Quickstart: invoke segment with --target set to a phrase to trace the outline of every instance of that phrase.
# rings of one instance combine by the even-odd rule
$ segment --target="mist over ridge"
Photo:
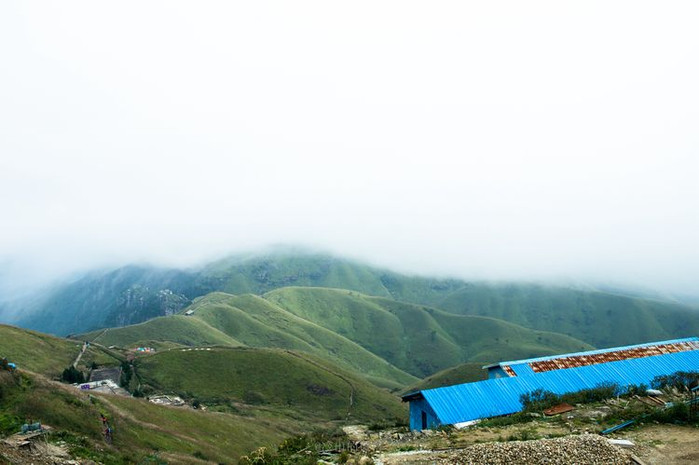
[[[185,267],[279,243],[300,244],[404,272],[486,280],[615,283],[677,294],[699,294],[699,195],[698,120],[696,4],[656,7],[628,2],[558,5],[554,2],[485,4],[455,2],[433,5],[388,1],[380,4],[328,5],[313,0],[292,6],[276,0],[249,6],[215,3],[197,6],[176,2],[126,3],[120,10],[88,2],[66,5],[2,5],[0,35],[10,47],[0,47],[0,142],[0,265],[0,293],[16,295],[75,272],[138,263]]]

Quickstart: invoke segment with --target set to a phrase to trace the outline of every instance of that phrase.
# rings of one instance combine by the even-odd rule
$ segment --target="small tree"
[[[71,365],[63,371],[61,379],[65,382],[73,384],[76,383],[81,383],[85,382],[85,378],[83,373],[75,368],[75,367]]]

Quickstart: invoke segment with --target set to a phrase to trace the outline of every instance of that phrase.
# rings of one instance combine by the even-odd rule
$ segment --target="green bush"
[[[241,465],[316,465],[319,459],[321,451],[334,448],[339,443],[347,441],[347,435],[323,431],[310,434],[301,435],[288,438],[279,445],[276,453],[272,453],[266,448],[260,448],[247,455],[240,458],[239,463]]]
[[[77,383],[81,383],[85,382],[85,378],[83,373],[75,368],[72,364],[69,368],[64,369],[61,377],[62,381],[73,384]]]
[[[0,434],[4,435],[8,435],[13,434],[19,431],[23,423],[23,421],[17,416],[6,413],[2,413],[0,416]]]
[[[645,396],[648,389],[648,386],[644,384],[640,384],[638,385],[631,385],[627,387],[625,395],[632,396],[636,395],[641,396]]]
[[[578,404],[583,404],[597,402],[616,396],[622,391],[617,384],[609,383],[602,383],[595,387],[561,395],[542,389],[538,389],[520,396],[520,401],[524,407],[523,412],[538,412],[552,407],[561,403]]]
[[[520,395],[520,401],[524,407],[523,412],[537,412],[554,406],[561,403],[561,397],[549,391],[541,389],[537,389],[537,390]]]
[[[661,389],[665,387],[674,387],[680,389],[699,384],[699,372],[688,372],[678,371],[669,375],[655,377],[651,383],[651,386],[655,389]]]
[[[516,424],[526,423],[531,421],[535,418],[527,412],[519,412],[514,414],[505,416],[497,417],[492,418],[481,421],[477,426],[488,427],[501,427]]]

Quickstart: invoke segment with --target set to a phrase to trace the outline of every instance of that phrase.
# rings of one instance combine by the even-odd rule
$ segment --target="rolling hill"
[[[15,433],[28,418],[54,428],[47,438],[48,442],[67,449],[73,457],[108,464],[160,463],[181,464],[206,463],[236,463],[239,456],[259,446],[271,446],[288,436],[299,431],[298,423],[280,418],[268,419],[257,417],[204,412],[190,409],[158,406],[141,399],[85,392],[70,386],[51,381],[37,374],[0,372],[0,391],[3,400],[0,404],[0,435]],[[107,416],[114,431],[112,444],[106,444],[102,434],[101,413]],[[41,461],[38,457],[31,459],[37,463],[54,463]]]
[[[488,362],[589,349],[589,345],[570,337],[556,333],[537,331],[493,318],[452,314],[428,307],[398,302],[387,298],[371,297],[352,291],[321,288],[290,287],[271,291],[262,297],[251,295],[238,296],[217,292],[198,299],[187,310],[192,316],[173,316],[157,318],[142,324],[94,332],[84,336],[102,344],[130,347],[148,342],[154,344],[175,343],[189,345],[241,345],[260,348],[279,348],[306,352],[358,373],[383,387],[400,388],[416,383],[417,379],[468,361]]]
[[[316,422],[335,420],[369,421],[390,418],[403,418],[407,410],[398,397],[378,388],[356,374],[333,365],[322,359],[300,352],[272,349],[230,348],[215,347],[203,349],[175,349],[137,359],[137,368],[141,382],[161,392],[170,392],[196,399],[207,405],[229,405],[248,404],[263,407],[269,412],[273,407],[275,415],[286,414],[293,418]]]
[[[20,368],[42,374],[50,378],[59,377],[63,370],[73,362],[81,351],[82,343],[78,341],[64,339],[37,332],[6,325],[0,325],[0,357],[6,357],[10,362],[14,362]],[[101,347],[90,346],[81,358],[78,368],[86,372],[88,367],[93,361],[99,364],[113,364],[117,365],[121,362],[118,355]]]
[[[130,266],[114,270],[89,273],[69,283],[61,285],[26,303],[17,325],[56,334],[66,334],[137,323],[156,317],[176,314],[199,297],[218,291],[229,293],[262,295],[286,287],[316,287],[344,289],[367,295],[432,307],[452,314],[492,317],[537,330],[559,332],[598,347],[619,345],[686,336],[699,333],[699,310],[695,307],[653,297],[648,293],[611,291],[531,284],[497,284],[405,275],[328,255],[296,253],[292,251],[261,255],[235,256],[211,263],[198,269],[180,270],[138,266]]]
[[[497,319],[450,314],[433,308],[399,302],[390,299],[366,296],[352,291],[330,289],[293,287],[275,290],[264,295],[265,299],[273,302],[292,313],[335,332],[357,343],[401,369],[416,376],[422,377],[467,361],[492,362],[504,359],[520,358],[589,349],[589,345],[573,338],[555,333],[535,331]]]
[[[488,316],[505,320],[530,328],[567,334],[600,348],[651,341],[693,336],[699,334],[699,311],[686,305],[595,291],[586,291],[538,285],[501,284],[503,285],[467,286],[440,300],[436,305],[441,309],[455,314]]]
[[[395,396],[367,381],[360,376],[313,355],[288,350],[223,347],[191,349],[178,348],[136,358],[133,363],[142,388],[152,393],[172,393],[181,395],[190,401],[196,400],[216,411],[210,412],[184,407],[158,406],[141,399],[83,391],[72,386],[52,381],[42,374],[52,375],[72,362],[82,346],[79,342],[7,326],[0,326],[0,346],[20,368],[16,372],[0,371],[0,435],[15,433],[28,418],[55,428],[49,438],[67,446],[75,456],[110,464],[145,463],[158,459],[173,463],[235,463],[240,455],[261,446],[270,446],[289,436],[310,431],[318,427],[330,428],[351,421],[366,422],[405,418],[406,406]],[[100,414],[106,414],[115,432],[113,444],[106,447],[102,436]],[[82,357],[92,360],[103,360],[113,352],[93,343]],[[119,364],[125,359],[116,357],[111,362]],[[176,322],[185,318],[169,317]]]
[[[396,389],[416,381],[415,377],[393,366],[385,360],[360,345],[345,337],[293,314],[264,299],[253,295],[235,296],[223,293],[213,293],[199,299],[188,309],[195,313],[188,317],[178,315],[158,318],[140,324],[90,333],[81,337],[107,345],[116,345],[124,347],[134,347],[146,344],[157,346],[172,342],[188,346],[222,345],[227,346],[244,346],[260,348],[280,348],[306,352],[323,358],[346,369],[361,373],[378,385]]]

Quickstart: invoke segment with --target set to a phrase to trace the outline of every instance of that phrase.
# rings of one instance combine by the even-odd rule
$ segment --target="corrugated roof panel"
[[[519,365],[514,365],[510,367],[509,367],[512,372],[512,376],[524,376],[536,374],[528,364],[517,364]]]
[[[563,394],[596,387],[603,383],[616,383],[622,386],[644,384],[649,385],[655,376],[666,375],[679,371],[699,371],[699,350],[685,352],[673,353],[571,368],[563,370],[555,370],[528,376],[522,376],[494,379],[421,391],[442,423],[449,424],[514,413],[522,410],[520,395],[539,389],[543,389],[559,394]]]

